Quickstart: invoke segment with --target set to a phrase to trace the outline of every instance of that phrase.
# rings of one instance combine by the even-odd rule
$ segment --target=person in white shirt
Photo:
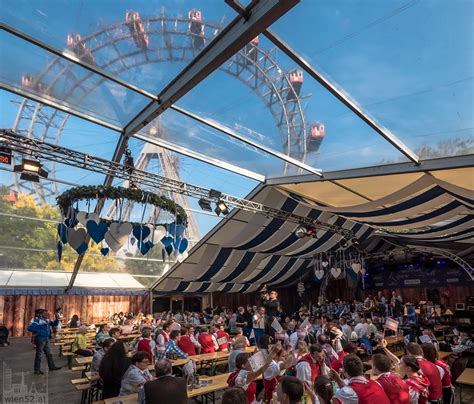
[[[259,338],[264,334],[265,328],[265,309],[263,306],[259,307],[257,312],[253,315],[253,329],[255,338],[255,342],[258,343]]]
[[[359,339],[362,338],[367,338],[368,328],[367,320],[365,319],[364,319],[360,322],[358,322],[354,328],[355,333],[356,332]]]
[[[348,325],[346,319],[342,318],[341,317],[340,322],[341,328],[346,339],[349,342],[352,330],[352,329],[350,325]]]
[[[124,375],[121,382],[120,395],[121,396],[133,393],[138,393],[143,386],[146,382],[152,380],[153,378],[148,368],[150,361],[146,352],[138,352],[132,356],[132,363],[127,370]]]
[[[287,369],[295,365],[296,361],[293,355],[289,355],[280,345],[280,350],[277,351],[275,358],[271,362],[269,366],[265,371],[263,377],[263,382],[265,393],[265,401],[270,402],[272,398],[273,394],[280,379],[284,374]]]

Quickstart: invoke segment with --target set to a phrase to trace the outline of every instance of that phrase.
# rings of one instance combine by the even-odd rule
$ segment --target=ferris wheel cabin
[[[91,51],[87,45],[82,39],[81,35],[76,33],[71,33],[73,34],[68,34],[67,39],[67,46],[71,48],[71,49],[76,55],[80,59],[84,62],[93,65],[97,65]]]
[[[125,17],[125,23],[129,26],[130,33],[136,46],[141,49],[146,50],[148,47],[149,42],[149,38],[142,21],[138,12],[134,11],[127,11]]]
[[[188,12],[189,24],[189,30],[192,35],[191,39],[192,43],[192,46],[195,51],[199,51],[204,48],[204,24],[202,21],[202,17],[201,10],[193,9]]]
[[[310,128],[310,136],[308,137],[308,141],[307,148],[309,152],[315,152],[319,150],[321,143],[325,136],[325,128],[324,124],[320,122],[315,122],[317,123],[312,124]]]
[[[304,78],[303,73],[303,71],[299,69],[295,69],[289,72],[289,81],[292,87],[293,88],[290,88],[288,93],[287,100],[292,100],[299,96],[302,86]]]

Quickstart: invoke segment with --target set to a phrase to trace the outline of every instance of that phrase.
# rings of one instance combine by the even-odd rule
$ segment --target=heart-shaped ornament
[[[147,241],[142,243],[140,247],[140,251],[142,255],[146,255],[153,246],[153,243],[149,240]]]
[[[130,223],[119,223],[115,222],[110,225],[109,230],[105,235],[105,240],[112,251],[117,252],[125,243],[128,239],[131,232],[133,228]]]
[[[165,246],[165,250],[169,256],[170,255],[171,255],[173,251],[173,245],[171,244],[167,246]]]
[[[148,236],[144,238],[144,242],[145,241],[148,239],[152,238],[154,234],[154,226],[151,224],[147,224],[143,227],[145,227],[149,230],[149,234]]]
[[[59,235],[60,241],[64,244],[68,243],[67,238],[67,234],[68,228],[65,224],[61,223],[59,223],[57,227],[58,237]]]
[[[340,275],[341,273],[341,268],[331,268],[331,273],[336,280]]]
[[[178,243],[177,248],[178,252],[182,254],[183,253],[187,250],[189,244],[187,239],[185,238],[181,238],[183,239],[178,239],[179,241],[179,245]]]
[[[86,224],[87,231],[92,239],[97,243],[99,243],[104,239],[105,235],[108,230],[108,227],[106,223],[98,223],[92,220],[89,220]]]
[[[365,268],[362,268],[361,271],[362,275],[365,275],[366,271]]]
[[[102,248],[101,247],[100,251],[103,256],[107,256],[109,253],[110,249],[106,247]]]
[[[160,240],[161,242],[165,247],[172,246],[174,241],[173,237],[169,236],[165,236]]]
[[[315,275],[318,280],[321,280],[324,276],[324,270],[320,269],[315,271]]]
[[[356,274],[358,274],[361,270],[361,264],[359,263],[353,263],[352,262],[351,267]]]
[[[72,228],[76,226],[78,223],[78,222],[75,216],[73,218],[69,218],[65,219],[64,223],[68,228]]]
[[[63,249],[61,241],[58,241],[57,245],[57,249],[58,261],[61,262],[62,255],[62,251]]]
[[[87,222],[92,220],[93,221],[97,223],[98,223],[100,219],[98,214],[94,213],[90,213],[82,211],[81,211],[77,213],[76,217],[79,222],[80,223],[85,227],[87,226]]]
[[[322,261],[321,264],[324,268],[328,267],[329,263],[328,261]]]
[[[88,243],[84,242],[76,249],[76,251],[79,255],[80,254],[84,253],[88,248]]]
[[[164,226],[160,225],[154,228],[154,231],[152,239],[153,242],[156,243],[162,239],[166,234],[166,229]]]
[[[77,251],[80,246],[85,242],[87,234],[86,230],[83,228],[73,229],[75,228],[69,228],[67,232],[67,238],[70,245],[73,249]]]
[[[146,226],[139,225],[134,227],[133,228],[133,233],[132,231],[133,236],[137,239],[138,243],[139,248],[141,245],[150,234],[151,233],[151,229],[150,228]]]

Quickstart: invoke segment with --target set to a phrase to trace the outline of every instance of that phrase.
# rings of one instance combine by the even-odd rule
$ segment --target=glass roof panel
[[[150,92],[157,93],[203,49],[225,25],[235,17],[234,11],[221,0],[209,0],[198,2],[191,0],[163,0],[158,3],[146,0],[103,0],[99,2],[80,2],[72,0],[46,0],[36,1],[33,7],[29,0],[21,0],[13,2],[3,2],[1,16],[2,20],[13,27],[50,45],[57,49],[81,56],[81,49],[77,47],[75,38],[80,35],[81,46],[85,46],[92,58],[82,57],[85,62],[90,61],[98,67]]]
[[[48,52],[2,30],[0,34],[0,40],[2,44],[0,52],[0,81],[10,88],[22,90],[55,102],[63,106],[120,127],[124,125],[141,109],[148,103],[149,99],[88,71],[82,67],[53,56]]]
[[[246,138],[288,155],[313,167],[325,171],[360,167],[379,164],[390,161],[405,161],[404,156],[312,78],[295,68],[295,64],[284,54],[260,34],[258,38],[258,51],[253,44],[243,50],[178,101],[177,105],[203,117],[208,117],[236,131]],[[273,171],[267,176],[292,175],[299,173],[293,167],[283,165],[280,173]]]
[[[379,2],[364,0],[349,1],[337,0],[330,2],[301,2],[274,24],[270,29],[279,35],[298,53],[333,82],[349,94],[373,116],[423,158],[440,157],[474,152],[474,95],[474,37],[472,29],[472,17],[474,10],[474,3],[468,1],[436,2],[398,0]],[[345,119],[348,112],[339,118]]]
[[[206,157],[228,163],[267,177],[281,176],[285,174],[285,162],[280,159],[246,144],[223,133],[171,109],[168,109],[143,130],[140,133],[151,138],[156,137],[198,153]],[[208,102],[216,101],[213,97]]]

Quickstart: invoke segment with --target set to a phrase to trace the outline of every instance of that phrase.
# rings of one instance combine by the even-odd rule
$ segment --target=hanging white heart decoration
[[[329,262],[327,261],[322,261],[321,265],[325,268],[329,265]]]
[[[331,268],[331,273],[336,280],[340,275],[341,273],[341,268]]]
[[[165,237],[166,233],[167,232],[165,227],[161,225],[154,227],[153,237],[153,241],[155,245],[156,244],[164,237]]]
[[[324,271],[321,269],[322,270],[317,270],[315,271],[315,275],[318,280],[321,280],[322,279],[324,275]]]
[[[123,246],[128,239],[132,231],[133,227],[130,223],[112,223],[110,226],[108,231],[105,236],[105,240],[111,249],[116,252]]]
[[[361,268],[361,264],[359,263],[353,263],[352,262],[351,267],[356,274],[358,274],[360,272]]]
[[[67,238],[68,242],[73,249],[76,250],[85,242],[87,234],[86,230],[83,228],[73,229],[75,228],[69,228],[67,232]]]
[[[81,223],[85,228],[87,224],[87,221],[91,220],[97,222],[95,223],[99,223],[100,218],[98,214],[94,213],[89,213],[81,211],[77,213],[76,217],[79,223]]]

